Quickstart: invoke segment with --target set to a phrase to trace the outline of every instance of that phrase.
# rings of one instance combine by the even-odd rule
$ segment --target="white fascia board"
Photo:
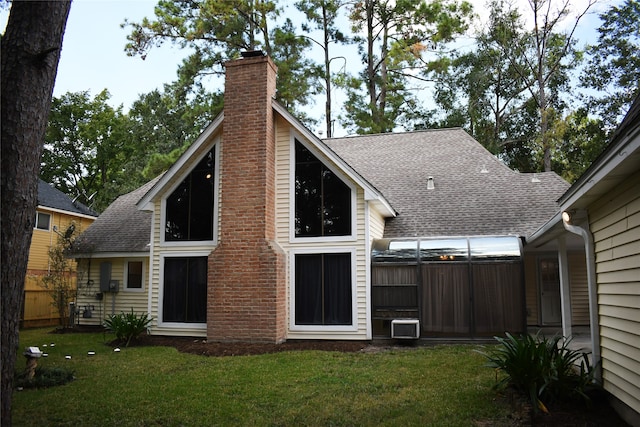
[[[224,114],[222,111],[198,137],[195,141],[166,172],[158,181],[140,200],[136,205],[139,210],[152,211],[154,206],[151,202],[155,197],[171,180],[176,173],[180,171],[188,160],[209,140],[210,136],[218,130],[224,119]]]
[[[37,210],[48,211],[56,213],[64,214],[70,216],[95,220],[98,217],[74,212],[68,211],[61,209],[54,208],[42,205],[37,205]]]
[[[332,150],[320,139],[310,131],[282,106],[278,102],[274,101],[272,105],[275,111],[279,113],[295,130],[313,144],[315,148],[332,161],[339,166],[343,173],[364,189],[365,196],[365,200],[369,201],[373,201],[382,214],[388,217],[395,217],[396,213],[382,194],[359,174]]]

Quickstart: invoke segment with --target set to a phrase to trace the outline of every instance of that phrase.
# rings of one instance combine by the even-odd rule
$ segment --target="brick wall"
[[[220,180],[220,225],[219,244],[209,257],[207,320],[207,338],[213,341],[235,341],[280,342],[285,339],[286,319],[286,256],[275,240],[275,141],[272,99],[275,94],[276,68],[271,59],[264,55],[231,61],[226,64],[226,83],[224,101],[224,118],[221,149]]]

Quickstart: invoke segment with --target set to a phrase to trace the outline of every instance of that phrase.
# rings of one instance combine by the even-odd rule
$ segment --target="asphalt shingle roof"
[[[534,175],[515,172],[503,164],[462,129],[444,129],[403,133],[395,133],[330,139],[323,141],[384,195],[398,213],[398,217],[387,220],[384,234],[387,238],[486,235],[530,235],[557,212],[558,207],[556,201],[570,185],[553,172],[535,174],[537,182],[532,182]],[[427,177],[433,177],[434,190],[427,189]],[[488,173],[481,173],[484,168]]]
[[[73,213],[97,217],[98,213],[81,203],[72,201],[68,196],[45,182],[45,181],[39,179],[38,186],[38,205],[41,206]]]
[[[151,188],[158,181],[158,177],[135,190],[119,197],[78,237],[74,244],[73,252],[77,254],[86,254],[111,252],[116,253],[149,252],[150,248],[151,219],[153,213],[146,211],[142,211],[137,208],[136,204]]]

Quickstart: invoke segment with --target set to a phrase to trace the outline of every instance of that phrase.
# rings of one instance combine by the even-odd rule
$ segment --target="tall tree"
[[[28,256],[35,216],[38,174],[47,121],[66,23],[70,9],[71,1],[13,2],[5,31],[1,41],[1,124],[2,171],[0,176],[1,204],[0,210],[1,250],[0,282],[2,290],[1,306],[1,397],[1,425],[11,426],[11,405],[15,362],[18,349],[20,310],[22,303]]]
[[[600,16],[602,23],[598,29],[598,39],[596,44],[587,46],[588,62],[581,76],[582,85],[588,89],[595,89],[598,93],[586,96],[586,104],[590,106],[593,112],[598,113],[609,130],[614,129],[623,117],[640,90],[640,3],[636,0],[627,0],[618,6],[612,6]]]
[[[91,99],[89,92],[67,93],[53,100],[45,141],[46,141],[42,160],[41,177],[63,192],[98,211],[102,211],[116,197],[120,194],[120,187],[131,178],[124,173],[123,166],[133,154],[134,146],[129,133],[129,122],[121,107],[115,109],[107,103],[110,97],[106,89]]]
[[[454,54],[452,58],[443,58],[436,68],[425,70],[425,75],[435,81],[434,99],[438,107],[429,126],[434,127],[461,126],[489,150],[503,159],[514,169],[529,170],[529,165],[536,165],[526,160],[527,156],[533,155],[533,141],[537,135],[535,123],[536,111],[528,101],[530,96],[522,76],[524,65],[515,66],[518,56],[515,51],[521,43],[518,38],[524,31],[512,31],[521,18],[518,12],[506,9],[504,1],[498,0],[487,4],[490,10],[488,23],[476,36],[476,42],[473,49]]]
[[[277,18],[280,12],[275,0],[234,0],[222,1],[200,0],[160,0],[155,9],[155,20],[144,19],[139,23],[124,23],[132,29],[126,49],[129,55],[139,55],[144,58],[153,47],[168,42],[193,51],[180,67],[179,74],[187,74],[195,78],[194,83],[199,85],[206,76],[223,75],[222,65],[225,61],[239,56],[240,52],[259,49],[271,56],[277,66],[282,68],[277,84],[278,89],[277,96],[280,102],[292,109],[309,104],[316,83],[317,73],[311,61],[302,54],[310,46],[310,41],[301,37],[295,37],[292,21],[285,21],[284,25],[276,26]],[[278,46],[273,40],[278,36]]]
[[[356,37],[365,68],[358,77],[349,78],[346,82],[348,100],[345,106],[346,114],[343,118],[344,124],[359,133],[389,132],[402,122],[411,123],[416,117],[416,110],[420,109],[420,104],[409,81],[416,83],[417,70],[424,65],[423,54],[453,40],[455,36],[466,31],[471,13],[471,5],[464,1],[460,3],[445,0],[419,1],[363,0],[352,5],[350,17],[354,33],[364,35]],[[365,87],[366,99],[361,96],[361,87]]]
[[[511,20],[512,28],[504,33],[504,39],[499,44],[510,47],[504,51],[521,78],[537,108],[539,117],[538,132],[539,144],[543,154],[542,167],[544,171],[551,171],[552,140],[549,130],[552,126],[550,118],[557,115],[562,108],[561,89],[567,89],[568,79],[568,71],[576,67],[575,59],[580,56],[574,47],[575,43],[574,34],[579,22],[595,2],[595,0],[589,0],[586,6],[578,13],[568,31],[561,32],[561,26],[571,13],[571,0],[563,0],[559,3],[555,3],[550,0],[528,0],[533,29],[520,35],[520,29],[526,25],[515,20]],[[512,49],[514,39],[519,41],[515,44],[516,50]]]
[[[319,30],[323,36],[320,41],[310,38],[315,43],[322,49],[324,61],[324,71],[322,75],[324,81],[325,99],[325,126],[327,138],[331,138],[333,129],[332,102],[332,87],[331,62],[336,59],[345,57],[332,57],[331,52],[331,43],[343,43],[347,41],[345,34],[336,26],[339,9],[346,3],[342,0],[300,0],[296,3],[296,7],[305,14],[309,24],[303,24],[302,29],[307,33],[313,29]]]

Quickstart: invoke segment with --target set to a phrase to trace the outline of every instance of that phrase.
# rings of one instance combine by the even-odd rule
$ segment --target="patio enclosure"
[[[372,251],[372,318],[374,337],[389,337],[391,321],[395,319],[420,319],[421,337],[481,337],[501,335],[506,331],[517,333],[526,331],[525,302],[521,244],[519,238],[512,236],[498,237],[483,237],[403,240],[397,239],[379,239],[374,241]]]

